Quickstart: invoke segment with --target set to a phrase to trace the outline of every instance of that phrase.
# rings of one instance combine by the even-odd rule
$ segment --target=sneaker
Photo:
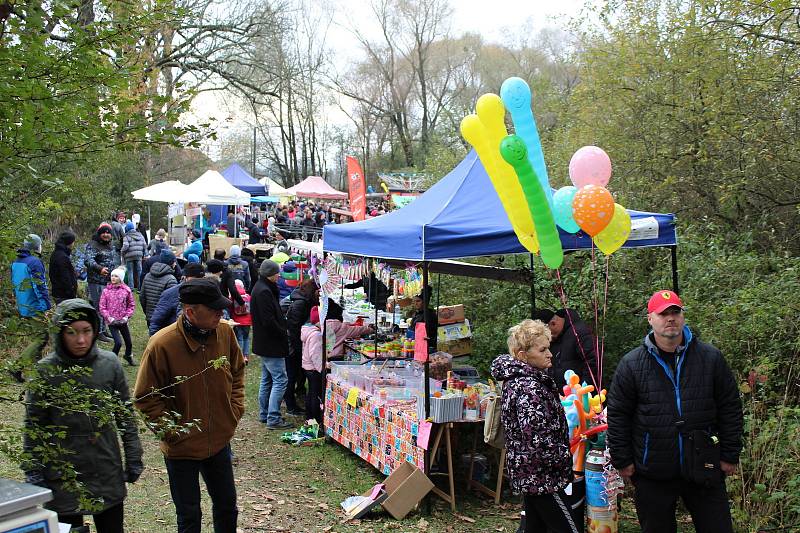
[[[267,424],[266,427],[269,430],[276,430],[285,429],[294,426],[286,420],[282,420],[274,424]]]
[[[130,356],[126,356],[128,357],[124,357],[124,359],[128,364],[130,366],[136,366],[136,364],[132,357]]]
[[[113,338],[109,336],[104,333],[101,333],[98,337],[98,341],[106,343],[113,343]]]

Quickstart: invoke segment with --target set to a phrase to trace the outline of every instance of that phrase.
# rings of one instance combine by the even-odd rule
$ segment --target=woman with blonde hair
[[[509,329],[507,342],[510,353],[499,356],[491,365],[491,373],[494,379],[503,382],[501,419],[505,433],[507,454],[506,459],[507,474],[513,491],[523,495],[525,515],[525,532],[579,533],[568,506],[560,492],[572,481],[572,461],[569,451],[568,428],[563,409],[560,403],[556,383],[545,371],[552,366],[552,355],[549,350],[551,334],[547,326],[541,321],[528,319]]]

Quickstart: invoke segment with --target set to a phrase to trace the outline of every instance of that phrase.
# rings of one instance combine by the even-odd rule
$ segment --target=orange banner
[[[366,211],[366,192],[365,177],[358,161],[355,157],[347,156],[346,160],[349,190],[350,208],[353,214],[354,221],[361,221],[365,219]]]

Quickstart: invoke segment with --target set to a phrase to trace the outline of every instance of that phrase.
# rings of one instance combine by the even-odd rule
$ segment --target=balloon
[[[557,190],[553,196],[553,216],[557,225],[566,232],[571,233],[577,233],[580,229],[573,217],[573,209],[572,205],[574,197],[578,190],[575,186],[566,186]]]
[[[631,218],[626,209],[619,204],[614,203],[614,215],[608,225],[593,238],[594,243],[604,254],[609,255],[619,249],[627,240],[631,232]]]
[[[613,198],[609,192],[603,187],[596,185],[586,185],[577,192],[573,200],[573,217],[582,230],[593,237],[601,231],[610,223],[615,211]]]
[[[610,179],[612,171],[611,162],[609,156],[602,149],[595,146],[584,146],[574,153],[570,161],[569,166],[569,173],[572,183],[579,189],[587,185],[597,185],[603,187],[607,185]]]
[[[531,107],[531,90],[527,83],[519,77],[512,77],[505,80],[501,87],[500,95],[504,105],[511,115],[516,134],[522,138],[528,149],[528,159],[545,193],[549,205],[552,210],[554,203],[553,194],[549,181],[538,131]],[[577,228],[573,233],[578,232]]]
[[[461,126],[461,133],[464,138],[476,151],[495,189],[517,237],[521,244],[531,253],[538,253],[539,245],[531,216],[524,199],[522,189],[512,167],[502,160],[499,153],[499,140],[494,145],[489,134],[487,128],[478,115],[471,114],[462,119]]]
[[[383,182],[381,182],[381,187],[387,195],[388,194],[390,193],[388,186]]]
[[[555,269],[560,267],[563,262],[563,251],[557,229],[552,214],[542,187],[528,159],[527,148],[523,139],[517,135],[511,135],[504,138],[500,145],[500,151],[505,161],[512,165],[518,177],[526,198],[539,241],[541,258],[547,267]]]

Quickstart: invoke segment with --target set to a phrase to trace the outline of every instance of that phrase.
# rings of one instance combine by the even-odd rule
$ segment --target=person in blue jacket
[[[183,251],[183,257],[188,259],[189,254],[195,254],[199,257],[202,257],[203,250],[203,246],[201,238],[201,234],[199,230],[196,229],[192,231],[190,238],[191,242]]]
[[[11,265],[11,278],[14,290],[18,312],[23,317],[33,317],[43,313],[51,308],[51,302],[46,279],[45,267],[40,257],[42,246],[42,238],[35,234],[29,234],[25,239],[22,246],[17,252],[17,258]]]
[[[148,329],[151,336],[166,327],[176,322],[180,305],[179,295],[180,283],[179,284],[169,288],[162,293],[152,314]],[[189,263],[184,268],[181,283],[188,279],[200,279],[205,277],[205,267],[199,262],[197,263]]]

